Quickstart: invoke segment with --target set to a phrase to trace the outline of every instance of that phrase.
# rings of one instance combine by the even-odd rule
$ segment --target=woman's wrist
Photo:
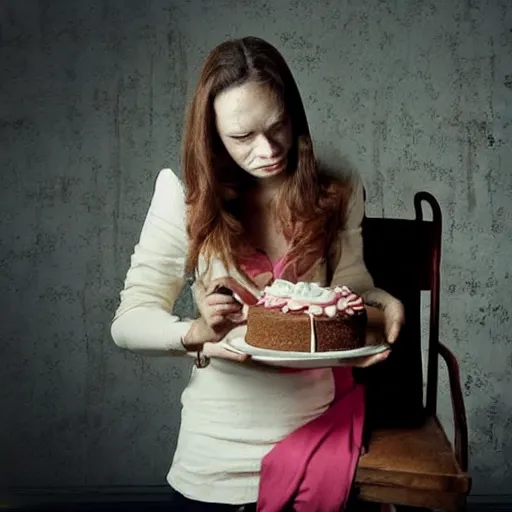
[[[210,362],[210,358],[203,354],[203,349],[205,341],[201,339],[201,334],[197,340],[197,331],[201,332],[201,330],[204,324],[200,318],[196,320],[194,320],[188,332],[181,338],[181,342],[184,348],[187,353],[195,353],[195,366],[198,368],[204,368],[208,366]]]
[[[388,303],[395,299],[387,292],[381,289],[377,288],[373,288],[360,294],[365,303],[365,305],[384,310]]]
[[[184,348],[186,352],[196,352],[202,350],[205,340],[200,340],[197,335],[198,325],[198,321],[201,321],[201,319],[195,319],[192,323],[189,329],[185,335],[181,337],[181,343]]]

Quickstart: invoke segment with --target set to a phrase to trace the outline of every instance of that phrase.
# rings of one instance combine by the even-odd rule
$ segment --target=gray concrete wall
[[[185,361],[143,358],[117,349],[109,337],[109,324],[159,169],[165,166],[177,168],[184,106],[202,60],[212,47],[229,36],[260,35],[277,45],[291,65],[300,86],[319,154],[348,158],[367,181],[369,215],[413,217],[412,195],[424,189],[438,197],[444,212],[444,236],[441,335],[459,357],[470,431],[471,465],[475,494],[507,494],[512,489],[512,341],[510,257],[512,246],[512,12],[509,0],[344,0],[263,2],[256,0],[127,1],[5,0],[0,5],[0,263],[0,325],[1,483],[19,486],[140,485],[163,483],[171,459],[179,421],[179,397],[189,372]],[[441,385],[441,416],[450,429],[446,378]]]

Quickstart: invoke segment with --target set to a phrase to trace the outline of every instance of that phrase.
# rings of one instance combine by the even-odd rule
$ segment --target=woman
[[[400,303],[386,292],[376,289],[363,261],[360,223],[364,212],[362,185],[357,180],[343,181],[321,175],[314,156],[306,116],[297,86],[285,61],[275,48],[259,38],[245,38],[221,44],[206,58],[186,119],[182,160],[185,187],[169,169],[160,172],[149,211],[133,255],[112,327],[112,337],[120,347],[151,354],[192,354],[197,363],[182,397],[183,408],[180,434],[168,480],[175,492],[173,504],[180,510],[234,510],[257,501],[263,478],[260,473],[263,459],[272,455],[293,432],[319,418],[332,407],[335,394],[334,371],[327,369],[282,373],[279,369],[253,364],[244,356],[231,352],[217,342],[244,332],[241,304],[218,288],[219,284],[255,294],[275,278],[347,285],[383,311],[388,342],[396,340],[404,316]],[[195,275],[194,294],[201,314],[199,319],[184,321],[171,314],[175,300],[182,288],[186,271]],[[386,358],[388,352],[356,361],[359,366],[374,364]],[[352,390],[351,370],[343,367],[344,383]],[[259,509],[271,510],[273,506],[259,505]],[[347,469],[348,480],[354,474]]]

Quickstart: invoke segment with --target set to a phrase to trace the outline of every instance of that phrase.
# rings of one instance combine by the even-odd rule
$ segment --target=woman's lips
[[[271,165],[265,166],[260,167],[259,170],[269,171],[273,171],[278,169],[284,164],[285,160],[286,159],[282,159],[277,162]]]

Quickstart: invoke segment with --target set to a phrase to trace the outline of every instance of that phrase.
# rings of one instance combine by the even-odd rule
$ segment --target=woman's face
[[[228,89],[218,94],[214,101],[217,131],[227,151],[236,164],[254,177],[262,179],[273,177],[285,170],[288,160],[288,156],[292,143],[292,127],[283,104],[271,90],[268,86],[263,85],[252,82]]]

